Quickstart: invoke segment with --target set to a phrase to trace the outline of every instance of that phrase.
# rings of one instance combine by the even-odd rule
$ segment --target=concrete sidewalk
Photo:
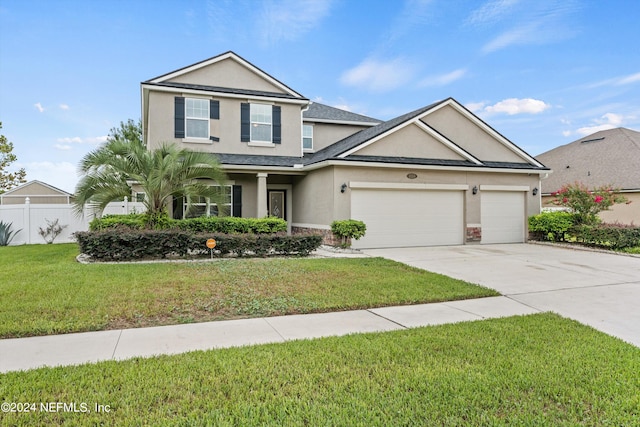
[[[222,321],[157,327],[94,332],[0,340],[0,373],[24,370],[45,366],[73,365],[108,360],[120,360],[164,354],[177,354],[190,351],[279,342],[359,333],[388,331],[423,326],[517,315],[533,314],[540,311],[506,297],[500,296],[472,300],[327,313]]]

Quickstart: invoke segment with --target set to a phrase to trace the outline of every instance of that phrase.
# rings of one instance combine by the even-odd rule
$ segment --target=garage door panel
[[[352,218],[364,221],[367,227],[366,236],[352,243],[355,248],[372,248],[447,245],[463,243],[463,193],[459,191],[434,191],[354,189],[351,194]]]
[[[496,243],[520,243],[524,242],[525,226],[525,215],[524,192],[504,191],[483,191],[481,197],[481,211],[482,233],[481,243],[487,244]]]

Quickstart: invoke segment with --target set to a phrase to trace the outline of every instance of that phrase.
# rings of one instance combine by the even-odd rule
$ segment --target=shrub
[[[348,220],[337,220],[332,222],[331,226],[331,230],[333,234],[341,238],[342,242],[340,246],[345,247],[349,246],[349,239],[355,239],[357,240],[365,235],[366,230],[366,226],[364,222],[357,220],[350,219]]]
[[[574,215],[568,212],[560,211],[556,211],[554,212],[543,212],[537,215],[532,216],[528,218],[529,231],[530,231],[535,239],[540,240],[565,241],[565,235],[571,228],[574,224]]]
[[[15,236],[15,235],[22,230],[11,231],[12,223],[5,223],[2,221],[0,221],[0,246],[8,246],[11,241]]]
[[[594,225],[577,225],[573,230],[576,236],[577,240],[583,243],[596,246],[614,249],[622,249],[634,247],[640,247],[640,228],[636,226],[617,223],[606,223]]]
[[[94,219],[90,224],[90,231],[106,230],[110,228],[123,227],[140,230],[145,228],[164,229],[174,229],[199,233],[245,233],[266,234],[287,231],[287,222],[282,219],[273,217],[261,218],[213,217],[201,217],[178,220],[166,218],[157,218],[151,222],[144,214],[130,214],[126,215],[106,215],[101,218]],[[153,222],[154,227],[148,227]]]
[[[74,234],[80,246],[80,252],[88,255],[97,260],[108,261],[119,261],[139,259],[196,256],[205,256],[211,253],[206,246],[207,239],[213,238],[217,241],[213,254],[218,257],[230,254],[240,256],[252,255],[257,256],[265,256],[269,254],[296,255],[305,256],[320,246],[322,241],[322,235],[302,235],[290,236],[278,234],[224,234],[196,233],[180,230],[134,230],[127,228],[111,228],[99,231],[78,232]]]
[[[145,227],[144,214],[128,214],[126,215],[105,215],[100,218],[94,218],[90,223],[88,228],[92,231],[104,230],[109,228],[124,227],[132,229],[142,229]]]
[[[39,227],[38,233],[41,235],[47,244],[52,244],[57,237],[68,225],[59,225],[59,219],[55,219],[54,221],[50,221],[45,218],[47,224],[46,228]]]
[[[576,217],[576,224],[588,224],[592,225],[599,222],[598,213],[605,210],[615,204],[622,203],[630,203],[627,199],[610,186],[603,186],[590,190],[583,183],[578,182],[564,186],[559,190],[553,193],[554,199],[551,203],[569,208]]]

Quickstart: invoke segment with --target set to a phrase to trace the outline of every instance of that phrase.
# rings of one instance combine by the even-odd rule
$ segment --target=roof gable
[[[240,88],[244,90],[285,94],[292,97],[304,99],[304,97],[286,85],[231,51],[225,53],[149,80],[145,83],[170,85],[170,83],[196,85],[213,87]]]
[[[431,159],[464,160],[471,161],[475,163],[479,162],[450,142],[436,132],[426,126],[415,123],[410,124],[354,152],[358,155],[424,158]]]
[[[420,118],[421,121],[429,125],[483,162],[526,162],[541,167],[542,165],[533,158],[472,113],[454,100],[450,98],[448,101],[439,105]]]
[[[16,195],[14,196],[47,195],[57,195],[72,196],[72,194],[48,184],[37,180],[32,180],[17,187],[2,193],[3,196]]]
[[[360,151],[370,145],[382,140],[392,141],[389,136],[410,125],[417,126],[425,132],[425,140],[428,136],[442,144],[447,148],[473,164],[478,165],[493,163],[524,163],[536,168],[545,168],[542,164],[505,138],[465,108],[452,98],[444,100],[406,114],[357,133],[318,152],[316,158],[320,160],[333,157],[344,158],[354,155],[361,155]],[[455,130],[462,127],[463,131]]]
[[[640,132],[624,128],[617,128],[597,132],[541,154],[536,157],[554,171],[547,179],[542,181],[542,193],[549,193],[556,191],[564,185],[579,181],[591,188],[608,185],[627,190],[640,189]]]

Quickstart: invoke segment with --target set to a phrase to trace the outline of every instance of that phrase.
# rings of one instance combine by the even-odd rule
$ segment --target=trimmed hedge
[[[640,228],[636,226],[616,223],[605,223],[596,225],[583,225],[575,226],[572,230],[575,235],[577,240],[585,244],[614,249],[621,249],[633,247],[640,247]]]
[[[267,234],[287,231],[287,222],[282,219],[273,217],[259,218],[217,217],[199,217],[179,220],[167,218],[163,223],[162,229],[175,229],[197,233],[238,233]],[[145,214],[130,214],[126,215],[106,215],[101,218],[96,218],[90,222],[90,230],[95,231],[125,227],[129,229],[140,230],[145,229],[146,223],[146,218]]]
[[[206,241],[212,238],[216,240],[216,247],[212,255],[219,257],[227,255],[244,256],[250,255],[263,257],[269,255],[292,255],[305,256],[320,246],[322,242],[322,235],[301,235],[291,236],[279,234],[208,234],[179,230],[134,230],[126,228],[109,228],[101,231],[76,232],[74,235],[80,247],[80,252],[100,261],[119,261],[176,257],[180,258],[210,256],[210,251],[206,246]]]

